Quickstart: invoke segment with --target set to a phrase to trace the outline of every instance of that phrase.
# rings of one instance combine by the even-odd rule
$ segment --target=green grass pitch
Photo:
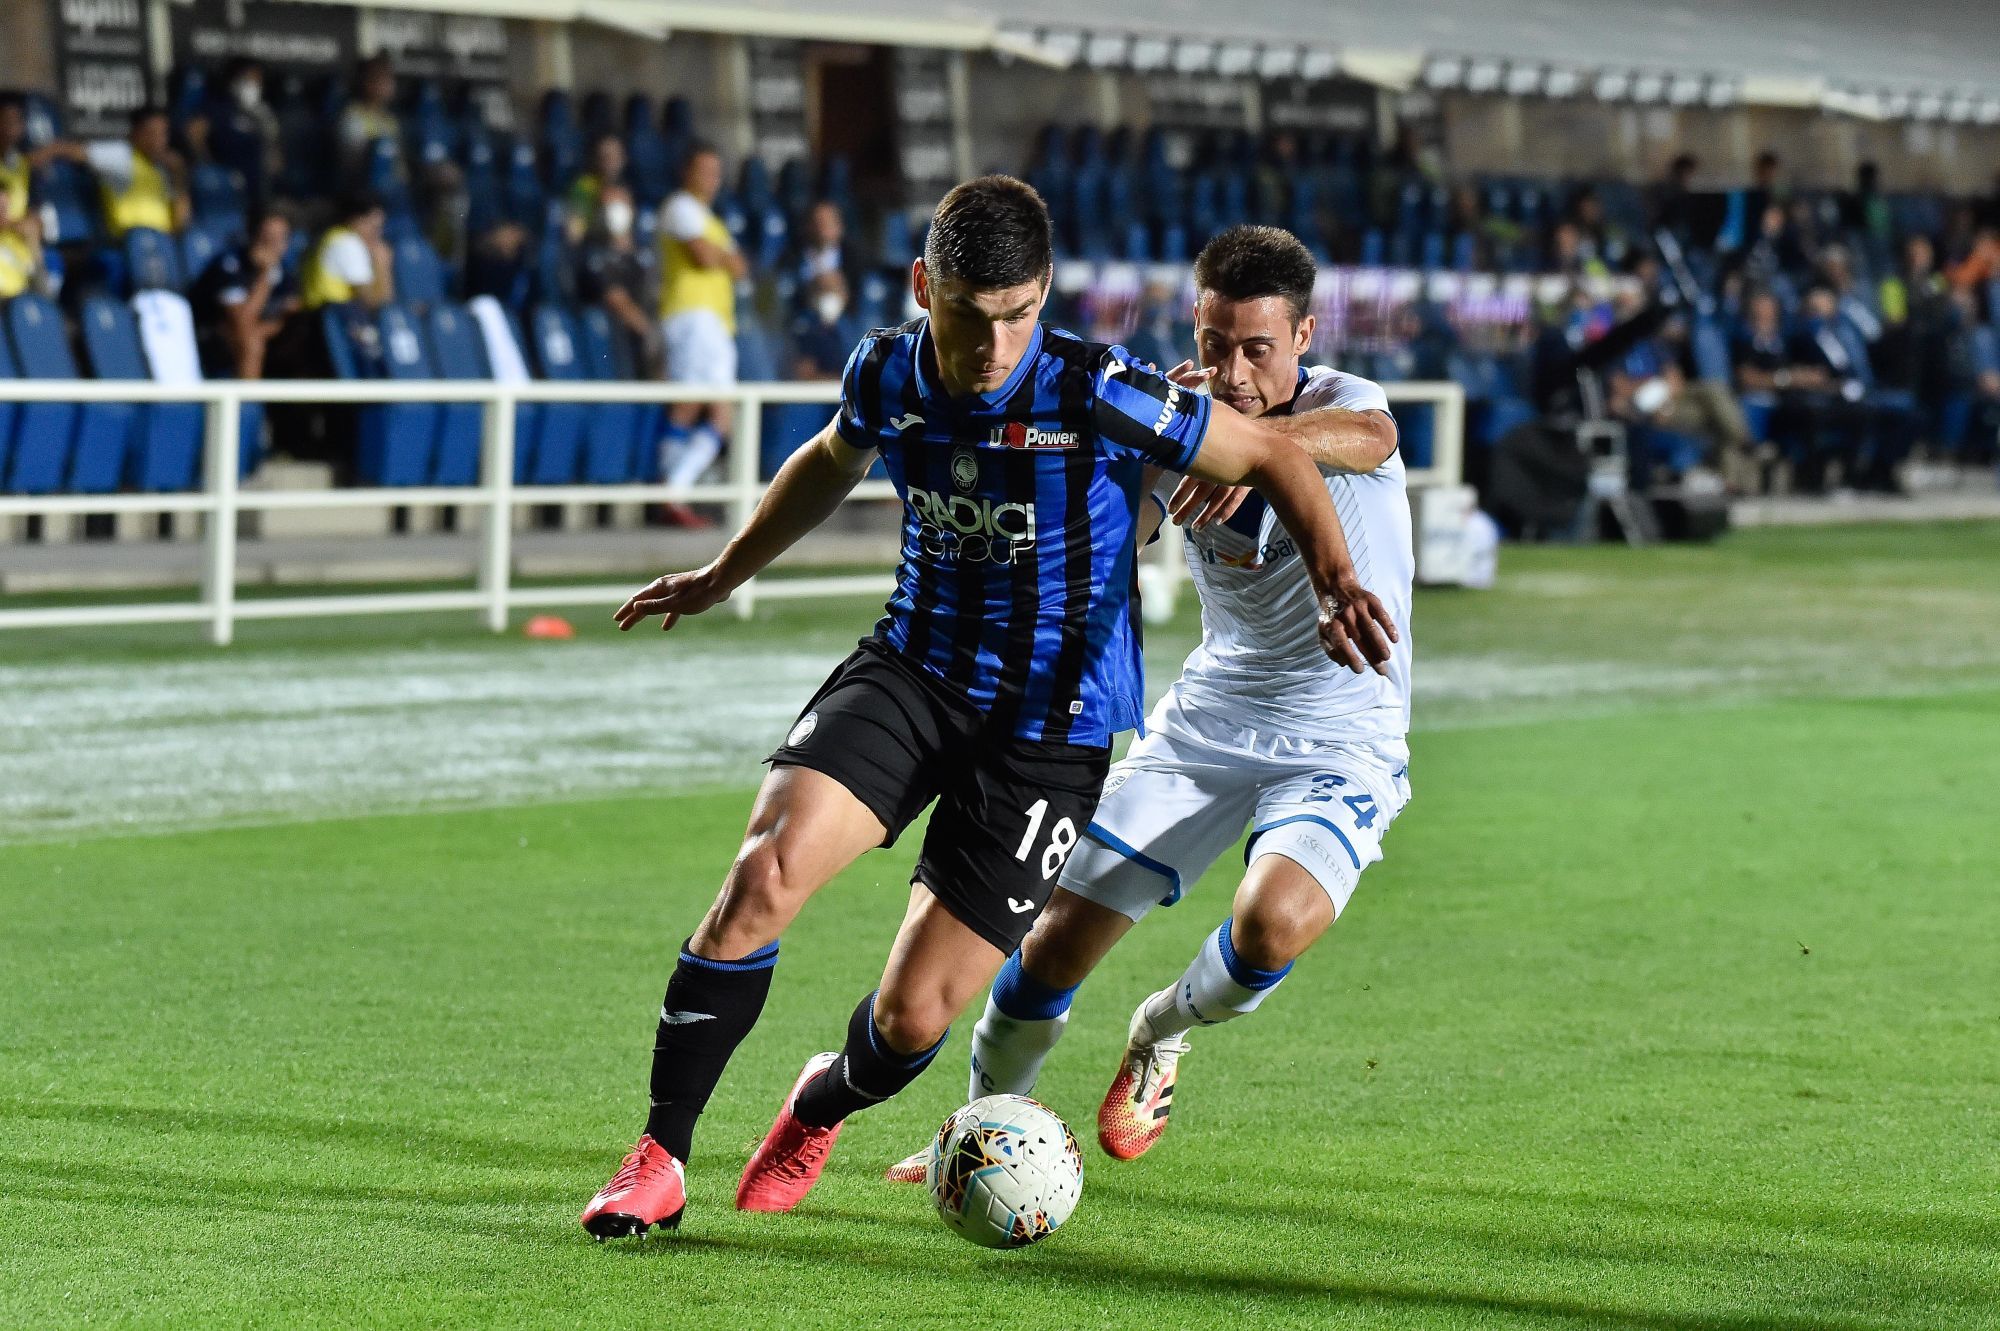
[[[969,1247],[931,1218],[924,1193],[877,1180],[961,1101],[968,1018],[910,1093],[851,1122],[824,1182],[793,1216],[736,1216],[734,1178],[805,1055],[833,1043],[899,920],[916,839],[861,860],[789,932],[770,1008],[724,1082],[698,1140],[685,1230],[639,1243],[593,1245],[575,1218],[638,1128],[653,1015],[674,946],[708,902],[736,847],[755,766],[728,783],[592,784],[578,765],[541,799],[453,797],[443,809],[387,784],[333,817],[309,789],[273,814],[268,791],[197,826],[152,778],[118,788],[142,835],[91,821],[88,800],[36,805],[34,787],[113,781],[185,716],[57,713],[87,666],[142,692],[177,667],[225,668],[206,648],[108,632],[1,641],[0,781],[0,1141],[0,1326],[1153,1327],[1615,1328],[1680,1331],[2000,1328],[2000,527],[1958,526],[1740,533],[1714,549],[1506,551],[1500,591],[1420,596],[1415,797],[1337,928],[1257,1016],[1193,1037],[1170,1134],[1145,1161],[1121,1166],[1087,1145],[1084,1198],[1072,1222],[1040,1248],[998,1255]],[[487,641],[455,619],[253,627],[227,658],[275,678],[295,666],[349,678],[386,652],[466,653],[494,676],[541,653],[809,654],[828,665],[872,617],[855,602],[612,642],[593,609],[579,644]],[[1238,867],[1227,860],[1178,906],[1149,920],[1086,986],[1041,1090],[1086,1140],[1133,1001],[1174,974],[1222,911]],[[356,713],[369,736],[414,735],[450,699],[419,694]],[[681,725],[712,700],[676,692],[668,671],[632,730]],[[1155,690],[1190,640],[1187,613],[1152,642]]]

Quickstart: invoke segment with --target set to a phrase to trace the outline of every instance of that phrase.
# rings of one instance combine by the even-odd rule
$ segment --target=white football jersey
[[[1184,709],[1254,728],[1308,739],[1354,741],[1401,749],[1410,721],[1413,538],[1403,459],[1398,451],[1372,472],[1352,475],[1322,470],[1361,582],[1383,603],[1400,632],[1384,674],[1354,672],[1331,661],[1318,643],[1316,598],[1294,543],[1259,496],[1251,494],[1231,520],[1188,535],[1184,552],[1201,600],[1203,635],[1173,688]],[[1300,387],[1289,409],[1295,414],[1321,408],[1388,411],[1387,398],[1377,383],[1326,367],[1300,368]],[[1165,476],[1160,491],[1168,495],[1179,477]]]

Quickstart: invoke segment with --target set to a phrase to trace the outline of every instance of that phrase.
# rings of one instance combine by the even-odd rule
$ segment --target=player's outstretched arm
[[[1320,601],[1320,641],[1332,659],[1361,673],[1371,666],[1382,671],[1399,633],[1383,604],[1360,584],[1338,518],[1317,467],[1297,445],[1261,421],[1249,419],[1215,401],[1201,446],[1187,473],[1197,479],[1231,485],[1246,484],[1262,494],[1285,529],[1299,542],[1301,557]]]
[[[1339,473],[1366,474],[1383,465],[1397,448],[1398,434],[1394,419],[1383,411],[1323,407],[1290,415],[1261,418],[1264,424],[1293,440],[1322,468]],[[1229,519],[1241,505],[1249,490],[1186,478],[1175,489],[1167,507],[1172,521],[1198,529]],[[1184,361],[1165,374],[1169,381],[1183,388],[1198,389],[1213,377],[1213,371],[1196,368],[1192,361]]]
[[[735,590],[831,515],[866,473],[876,454],[873,449],[856,449],[841,438],[832,422],[786,460],[749,520],[713,562],[699,569],[660,577],[622,604],[614,617],[621,630],[629,630],[653,614],[662,616],[662,630],[670,629],[681,616],[700,613],[725,600]]]

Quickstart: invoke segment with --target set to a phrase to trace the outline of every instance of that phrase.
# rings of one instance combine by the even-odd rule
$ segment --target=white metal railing
[[[837,403],[838,381],[707,386],[650,382],[332,381],[219,381],[180,385],[131,380],[0,380],[0,403],[197,403],[205,406],[202,490],[172,493],[0,495],[0,516],[192,512],[203,515],[203,574],[198,601],[0,609],[0,628],[184,622],[206,623],[211,642],[227,645],[237,620],[476,609],[493,632],[507,629],[511,609],[620,600],[633,589],[629,583],[521,588],[512,583],[513,512],[524,506],[575,503],[672,502],[723,503],[736,527],[747,520],[766,487],[759,474],[763,405]],[[244,511],[396,507],[454,505],[486,512],[476,586],[466,590],[236,599],[237,515]],[[240,405],[250,402],[320,404],[471,403],[483,406],[480,480],[469,487],[380,487],[279,491],[240,489]],[[653,483],[527,485],[515,484],[515,406],[526,403],[670,403],[722,401],[738,406],[726,458],[726,482],[680,487]],[[1431,465],[1410,470],[1411,485],[1456,483],[1462,474],[1464,396],[1458,383],[1441,381],[1384,385],[1392,400],[1436,403]],[[734,593],[729,603],[740,617],[751,615],[758,599],[888,593],[892,580],[886,574],[755,578]],[[1177,540],[1164,540],[1158,587],[1170,606],[1183,572]],[[857,501],[897,498],[888,481],[864,481],[849,496]]]

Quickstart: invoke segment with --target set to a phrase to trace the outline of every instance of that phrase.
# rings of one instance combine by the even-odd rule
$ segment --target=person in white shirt
[[[1198,370],[1185,362],[1168,376],[1184,387],[1205,383],[1216,397],[1287,432],[1319,463],[1363,583],[1404,630],[1374,674],[1334,664],[1317,645],[1317,607],[1293,540],[1256,496],[1165,475],[1153,489],[1162,515],[1187,524],[1186,561],[1202,601],[1203,637],[1126,758],[1111,769],[1098,808],[1037,925],[998,975],[973,1038],[969,1097],[1029,1093],[1063,1029],[1075,989],[1125,933],[1156,905],[1173,905],[1250,828],[1245,872],[1228,917],[1209,934],[1187,969],[1141,1002],[1132,1017],[1125,1054],[1099,1112],[1099,1143],[1116,1158],[1136,1159],[1164,1134],[1187,1030],[1252,1012],[1345,908],[1365,867],[1381,858],[1383,837],[1409,799],[1410,621],[1414,558],[1405,475],[1385,394],[1372,381],[1299,361],[1312,344],[1315,263],[1299,240],[1278,228],[1243,226],[1224,231],[1206,246],[1195,265]],[[921,1178],[922,1152],[890,1168],[892,1180]]]

